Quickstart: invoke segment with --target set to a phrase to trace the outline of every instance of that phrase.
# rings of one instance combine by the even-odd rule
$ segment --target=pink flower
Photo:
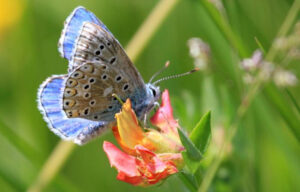
[[[162,103],[160,107],[151,119],[151,123],[158,128],[158,130],[149,128],[148,127],[146,132],[139,126],[137,118],[131,107],[131,103],[129,99],[123,104],[121,112],[116,114],[117,126],[113,127],[113,132],[116,139],[123,150],[123,152],[110,142],[105,141],[103,147],[109,159],[111,166],[116,168],[118,172],[117,179],[124,181],[133,185],[147,186],[157,183],[172,174],[178,172],[178,168],[181,168],[183,163],[181,152],[184,148],[181,143],[178,134],[177,129],[179,126],[177,120],[174,119],[173,112],[170,102],[167,89],[162,95]]]

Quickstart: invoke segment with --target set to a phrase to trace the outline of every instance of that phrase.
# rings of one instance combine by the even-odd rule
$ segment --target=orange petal
[[[125,141],[121,140],[118,128],[117,126],[113,126],[112,128],[112,132],[113,132],[115,138],[119,144],[120,146],[123,150],[124,151],[128,154],[135,156],[136,156],[136,150],[132,149],[128,147],[127,146],[124,142]]]
[[[123,104],[121,112],[116,114],[115,116],[117,121],[117,125],[119,136],[120,143],[124,146],[131,149],[134,149],[134,145],[141,144],[144,137],[144,133],[141,127],[139,126],[137,118],[134,111],[133,111],[131,107],[131,103],[129,99],[128,98],[124,104]]]

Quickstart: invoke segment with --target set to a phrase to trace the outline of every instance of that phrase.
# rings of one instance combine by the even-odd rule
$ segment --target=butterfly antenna
[[[162,78],[154,82],[153,85],[155,85],[160,82],[163,81],[176,78],[184,76],[189,75],[199,70],[199,68],[196,68],[192,70],[181,74],[172,75],[167,77]]]
[[[149,83],[151,83],[153,79],[163,72],[169,65],[170,63],[170,61],[167,61],[164,66],[163,68],[158,71],[150,78]]]

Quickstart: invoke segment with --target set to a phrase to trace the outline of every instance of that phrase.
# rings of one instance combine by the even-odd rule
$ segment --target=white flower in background
[[[254,78],[251,74],[247,73],[243,76],[243,81],[247,84],[251,84],[254,80]]]
[[[240,62],[240,67],[246,72],[243,76],[243,81],[247,84],[251,84],[260,72],[260,77],[265,81],[269,80],[271,77],[275,67],[273,63],[268,62],[264,60],[263,59],[263,55],[261,51],[257,50],[253,53],[253,54],[251,58],[249,58],[243,59],[241,63]]]
[[[262,52],[258,50],[257,50],[252,54],[254,55],[250,58],[243,59],[241,63],[241,68],[245,70],[246,71],[254,71],[258,69],[260,67],[261,67],[263,61],[262,60]]]
[[[189,52],[191,57],[194,58],[194,65],[195,67],[201,69],[199,70],[203,70],[207,68],[210,56],[210,49],[209,45],[199,38],[192,38],[188,40],[188,42]]]
[[[265,81],[269,80],[271,78],[272,74],[274,71],[275,67],[273,63],[265,61],[264,60],[261,66],[262,76],[261,78]]]
[[[295,86],[297,84],[298,80],[295,74],[290,71],[288,71],[283,69],[279,69],[275,71],[274,74],[273,78],[276,85],[282,87],[291,86]]]
[[[221,149],[226,141],[226,131],[223,125],[219,124],[221,125],[217,125],[213,130],[212,135],[212,146],[211,144],[212,149],[211,149],[213,153],[218,154],[220,149]],[[224,155],[230,154],[232,151],[233,146],[230,142],[229,145],[227,145],[225,152],[226,154]]]

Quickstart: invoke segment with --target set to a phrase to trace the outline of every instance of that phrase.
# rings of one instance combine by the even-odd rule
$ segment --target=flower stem
[[[49,183],[53,178],[59,171],[73,150],[75,146],[75,144],[71,142],[63,141],[61,141],[55,148],[46,162],[43,166],[40,173],[39,174],[36,181],[33,184],[28,190],[28,192],[35,192],[42,191],[43,188],[49,184]]]
[[[179,1],[180,0],[161,0],[155,7],[139,29],[135,34],[132,39],[128,44],[126,48],[126,51],[128,55],[132,60],[136,60],[149,41],[161,24],[162,22]]]
[[[208,14],[215,22],[215,23],[220,30],[231,45],[238,52],[241,57],[245,57],[249,56],[249,52],[247,48],[247,47],[244,46],[239,36],[237,36],[231,28],[228,22],[222,15],[218,10],[212,3],[207,0],[200,0],[200,4],[207,10]]]
[[[226,150],[228,146],[231,142],[235,135],[238,128],[239,123],[244,116],[256,94],[261,87],[264,81],[261,74],[259,74],[258,77],[253,84],[242,101],[238,109],[236,118],[232,123],[228,130],[228,133],[218,155],[217,155],[208,169],[203,179],[200,188],[199,186],[198,192],[205,192],[207,191],[223,159]],[[295,19],[300,8],[300,1],[296,0],[291,7],[287,16],[278,33],[278,37],[285,36],[290,29]],[[270,61],[274,60],[275,56],[277,53],[277,48],[276,50],[273,45],[266,56],[266,60]]]
[[[175,6],[179,0],[161,0],[151,12],[147,19],[143,23],[142,25],[133,37],[126,48],[126,52],[133,62],[136,60],[151,38],[160,26],[162,22]],[[52,153],[41,169],[39,174],[37,178],[29,188],[28,191],[31,192],[38,192],[43,190],[51,181],[60,170],[67,159],[72,152],[76,145],[73,143],[64,141],[60,141],[57,145]]]

